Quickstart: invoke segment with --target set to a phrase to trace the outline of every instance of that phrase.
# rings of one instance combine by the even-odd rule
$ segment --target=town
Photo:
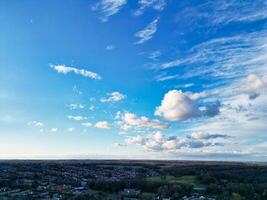
[[[139,199],[157,199],[208,200],[223,199],[218,195],[223,193],[224,199],[228,195],[230,199],[249,199],[252,195],[254,199],[266,199],[267,195],[267,166],[262,164],[227,163],[207,162],[157,161],[123,161],[72,160],[68,161],[0,161],[0,199],[6,200],[13,199],[49,199],[53,200],[70,199],[115,199],[130,200]],[[242,172],[230,178],[227,174],[231,174],[230,170]],[[235,185],[233,178],[239,181],[240,177],[244,181]],[[257,184],[253,184],[252,176],[257,180]],[[224,176],[220,181],[219,176]],[[262,174],[258,177],[254,175]],[[231,191],[227,190],[231,187]]]

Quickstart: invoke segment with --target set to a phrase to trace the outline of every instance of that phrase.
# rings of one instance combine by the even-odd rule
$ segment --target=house
[[[141,192],[140,190],[132,189],[125,189],[119,194],[121,195],[121,199],[124,200],[135,200],[139,199],[138,197],[140,196]]]

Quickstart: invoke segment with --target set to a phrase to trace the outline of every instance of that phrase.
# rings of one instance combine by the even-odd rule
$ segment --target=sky
[[[232,0],[189,0],[185,1],[167,0],[77,0],[38,1],[0,0],[0,159],[80,159],[84,158],[101,159],[160,159],[183,160],[267,161],[267,6],[267,0],[246,1]]]

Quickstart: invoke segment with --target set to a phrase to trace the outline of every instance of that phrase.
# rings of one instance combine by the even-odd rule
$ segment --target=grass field
[[[183,183],[187,184],[191,184],[195,187],[199,187],[202,188],[206,186],[200,182],[197,178],[196,176],[192,176],[187,175],[189,176],[182,176],[178,177],[170,176],[158,176],[150,177],[146,178],[147,181],[160,182],[166,182],[166,183],[170,182]]]

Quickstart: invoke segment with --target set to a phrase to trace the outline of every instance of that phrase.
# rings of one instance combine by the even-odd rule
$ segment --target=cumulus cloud
[[[31,121],[27,123],[29,124],[27,125],[30,125],[38,127],[43,127],[44,126],[43,122],[37,121]]]
[[[81,109],[85,108],[85,105],[81,104],[76,104],[72,103],[74,104],[70,104],[66,106],[71,110]]]
[[[108,21],[109,17],[118,13],[121,9],[127,2],[127,0],[100,0],[100,2],[96,4],[92,7],[93,10],[98,11],[101,15],[100,19],[101,19],[102,22],[104,22]]]
[[[187,120],[187,119],[201,116],[205,116],[212,117],[218,114],[219,114],[220,102],[218,101],[214,103],[210,103],[205,106],[204,111],[201,111],[197,104],[197,100],[203,98],[207,97],[207,94],[205,92],[195,93],[187,92],[183,93],[182,91],[175,90],[171,90],[165,94],[160,106],[157,107],[155,111],[155,115],[160,116],[167,120],[172,121],[178,121]]]
[[[127,112],[123,113],[118,112],[115,118],[115,119],[120,120],[120,129],[124,130],[125,131],[132,129],[148,128],[155,129],[164,129],[169,127],[169,125],[161,122],[159,120],[153,119],[149,119],[149,118],[144,116],[140,116],[140,117],[132,113]]]
[[[100,121],[96,123],[95,126],[97,128],[106,129],[110,128],[110,124],[106,121]]]
[[[160,106],[156,108],[155,115],[160,116],[161,116],[166,119],[172,121],[176,121],[189,119],[189,118],[198,116],[200,113],[200,111],[196,104],[194,100],[189,97],[191,96],[181,91],[174,90],[172,90],[165,94]]]
[[[135,43],[137,44],[141,44],[151,39],[152,39],[153,35],[156,33],[157,29],[157,27],[158,19],[156,19],[154,20],[150,23],[142,30],[138,31],[135,35],[135,36],[140,39]]]
[[[154,10],[161,11],[165,8],[166,4],[166,0],[139,0],[138,2],[139,6],[138,11],[137,9],[134,13],[134,15],[138,16],[143,14],[145,10],[146,9],[150,8]]]
[[[70,67],[63,65],[50,65],[50,67],[59,73],[66,74],[71,73],[71,72],[76,74],[79,75],[89,78],[99,80],[101,80],[101,76],[100,76],[96,73],[83,69],[79,69],[74,67]]]
[[[192,138],[188,138],[180,139],[175,136],[167,137],[159,132],[145,136],[138,135],[133,137],[129,137],[125,140],[125,144],[128,145],[132,144],[140,146],[146,151],[175,151],[179,150],[183,148],[187,149],[198,148],[202,148],[214,146],[221,146],[225,144],[212,141],[211,139],[222,137],[227,138],[222,135],[197,135],[199,137]],[[191,135],[196,136],[195,133]]]
[[[83,125],[81,126],[90,127],[92,126],[92,123],[88,122],[86,122],[81,124]]]
[[[265,77],[257,75],[258,74],[251,74],[249,75],[248,75],[245,82],[244,87],[242,91],[248,95],[250,100],[252,100],[258,97],[263,90],[267,88],[267,79]]]
[[[126,143],[129,144],[144,145],[146,141],[146,138],[145,138],[140,135],[136,135],[138,136],[128,138],[126,139]]]
[[[78,121],[85,120],[88,118],[86,117],[80,116],[76,116],[68,115],[67,117],[68,119]]]
[[[107,98],[103,98],[99,100],[104,103],[105,102],[117,102],[122,100],[126,98],[126,95],[123,94],[119,92],[115,91],[116,92],[107,93]]]

